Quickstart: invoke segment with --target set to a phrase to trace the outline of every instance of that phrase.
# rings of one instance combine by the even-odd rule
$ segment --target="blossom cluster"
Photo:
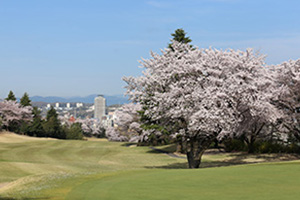
[[[141,104],[145,109],[145,114],[151,119],[162,122],[168,126],[175,126],[179,127],[171,135],[180,135],[187,138],[198,136],[203,137],[216,137],[219,139],[236,134],[241,134],[245,132],[243,128],[251,126],[257,122],[264,124],[271,123],[275,123],[278,119],[283,117],[283,112],[274,104],[274,100],[279,91],[285,91],[283,84],[279,87],[275,80],[281,72],[288,69],[290,67],[283,67],[294,65],[300,62],[284,63],[278,67],[268,66],[264,63],[265,56],[255,53],[251,48],[244,51],[230,49],[226,50],[192,48],[187,44],[178,43],[174,42],[173,48],[162,50],[161,54],[151,53],[152,58],[147,60],[143,59],[140,63],[144,69],[142,77],[125,77],[124,80],[127,84],[127,94],[133,102]],[[297,71],[298,75],[293,78],[299,82],[299,69],[295,68],[293,72]]]
[[[32,114],[32,107],[30,106],[23,106],[19,103],[16,101],[10,101],[4,100],[6,101],[0,102],[0,120],[3,126],[8,126],[12,123],[16,123],[17,124],[21,123],[21,121],[28,121],[32,120],[33,115]]]

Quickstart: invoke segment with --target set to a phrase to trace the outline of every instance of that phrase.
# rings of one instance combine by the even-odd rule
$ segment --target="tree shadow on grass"
[[[253,163],[270,162],[274,162],[287,161],[296,160],[300,159],[300,155],[298,154],[277,153],[267,154],[254,154],[242,153],[238,153],[240,154],[236,154],[232,159],[228,160],[228,162],[238,163],[239,162],[244,162],[240,164],[244,164]]]
[[[172,164],[161,166],[147,166],[144,168],[151,169],[187,169],[188,167],[187,163],[172,163]]]
[[[159,149],[155,147],[150,147],[149,146],[150,150],[146,152],[148,153],[163,154],[164,154],[171,157],[175,158],[186,159],[186,157],[185,156],[181,156],[173,153],[173,151],[168,151],[164,149]]]
[[[151,150],[158,151],[158,153],[175,153],[176,151],[176,145],[166,145],[162,146],[148,146]],[[148,153],[157,153],[155,152],[149,151]]]
[[[209,161],[207,162],[203,162],[201,163],[199,168],[207,168],[218,167],[222,167],[236,165],[247,164],[243,162],[239,163],[234,163],[219,161]],[[187,162],[185,163],[173,163],[168,165],[160,166],[147,166],[144,168],[151,169],[188,169],[188,164]]]
[[[133,145],[137,145],[137,143],[131,142],[125,142],[127,143],[123,143],[121,146],[129,147]]]
[[[239,165],[250,164],[268,162],[276,162],[285,161],[298,160],[300,159],[300,155],[294,154],[250,154],[243,152],[239,153],[235,153],[229,156],[219,160],[205,160],[200,164],[200,168],[224,167],[227,166]],[[152,169],[154,168],[159,169],[188,169],[188,165],[186,161],[185,163],[173,163],[168,165],[160,166],[148,166],[145,168]],[[151,153],[162,153],[155,150],[151,150]]]

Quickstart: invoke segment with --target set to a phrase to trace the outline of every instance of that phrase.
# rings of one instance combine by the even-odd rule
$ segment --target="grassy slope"
[[[277,163],[202,169],[196,170],[182,170],[186,165],[186,159],[171,158],[163,154],[154,153],[146,147],[126,147],[121,143],[115,143],[103,141],[69,141],[29,138],[11,134],[0,134],[0,186],[9,183],[0,189],[0,196],[6,196],[23,198],[27,197],[61,199],[180,199],[281,199],[298,199],[300,193],[298,189],[300,185],[300,163],[296,161],[282,164]],[[219,159],[237,159],[231,155],[225,154],[223,156],[217,155],[204,156],[204,165],[217,166],[221,163]],[[178,168],[169,170],[165,168]]]
[[[185,159],[174,159],[161,154],[147,153],[150,151],[147,147],[135,148],[127,147],[120,143],[116,143],[104,141],[71,141],[30,138],[13,134],[0,134],[0,184],[10,182],[4,187],[0,188],[0,195],[21,197],[26,196],[33,197],[41,195],[52,196],[63,196],[76,185],[93,178],[118,171],[134,170],[138,170],[156,166],[171,165],[177,163],[185,163]]]

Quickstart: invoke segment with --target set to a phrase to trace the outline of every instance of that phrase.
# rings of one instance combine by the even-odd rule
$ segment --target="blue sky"
[[[173,0],[114,0],[108,1],[94,0],[0,0],[0,98],[6,97],[10,89],[18,96],[22,96],[24,92],[28,92],[30,96],[38,95],[45,96],[84,96],[95,93],[112,95],[124,93],[122,77],[131,75],[135,76],[140,75],[141,69],[138,68],[141,57],[148,58],[151,50],[157,52],[166,47],[175,29],[182,28],[186,31],[192,40],[192,44],[201,47],[206,48],[211,46],[220,49],[234,48],[243,50],[250,47],[268,55],[266,62],[270,64],[277,64],[290,59],[298,59],[300,55],[300,1],[294,0]]]

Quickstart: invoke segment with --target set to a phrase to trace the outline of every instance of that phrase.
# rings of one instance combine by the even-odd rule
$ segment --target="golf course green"
[[[85,141],[58,140],[43,138],[35,138],[17,135],[12,133],[2,132],[0,136],[0,199],[71,199],[112,199],[132,200],[139,199],[187,199],[191,200],[196,199],[299,199],[300,193],[300,161],[276,162],[241,165],[233,165],[241,163],[241,158],[248,161],[259,161],[263,156],[258,159],[253,157],[245,157],[235,154],[206,154],[203,158],[202,168],[195,170],[186,169],[186,159],[174,157],[152,150],[147,147],[138,147],[124,143],[109,142],[105,140],[96,139]]]

